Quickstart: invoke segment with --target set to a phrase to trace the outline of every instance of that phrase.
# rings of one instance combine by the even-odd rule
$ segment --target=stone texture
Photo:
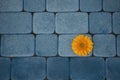
[[[93,38],[94,44],[94,48],[93,53],[95,56],[104,57],[114,57],[116,54],[116,49],[115,36],[113,35],[94,35]]]
[[[117,12],[113,14],[113,32],[116,34],[120,34],[120,12]]]
[[[117,38],[117,55],[120,56],[120,35],[118,35]]]
[[[88,31],[88,14],[86,13],[82,13],[76,12],[78,13],[57,13],[56,16],[56,32],[60,34],[67,33],[87,33]]]
[[[70,72],[72,80],[105,80],[105,63],[104,59],[100,58],[71,58],[70,63],[70,70],[71,74]]]
[[[102,0],[80,0],[80,10],[83,11],[88,12],[101,11],[102,7]]]
[[[12,62],[11,77],[12,80],[43,80],[46,76],[46,69],[45,71],[46,67],[46,63],[45,58],[39,57],[30,57],[28,58],[13,58]]]
[[[112,12],[116,11],[120,11],[120,0],[103,0],[103,10],[106,11]]]
[[[0,12],[9,12],[22,11],[23,7],[23,0],[0,0]]]
[[[48,58],[47,61],[47,76],[48,80],[68,80],[69,78],[69,62],[68,58],[56,57],[51,57],[53,58]]]
[[[33,56],[34,54],[34,36],[32,35],[2,35],[1,38],[1,54],[2,56],[11,57],[18,57],[29,56]]]
[[[103,12],[99,12],[101,13],[90,13],[89,19],[90,33],[95,33],[93,34],[99,33],[103,33],[101,34],[107,33],[111,33],[112,31],[112,27],[111,18],[111,14],[109,13]]]
[[[53,13],[35,13],[33,17],[33,31],[35,34],[44,33],[53,33],[54,31],[55,25],[55,21],[54,18],[55,20],[54,15]]]
[[[24,33],[31,33],[32,31],[32,22],[31,24],[32,20],[32,15],[29,13],[23,12],[19,12],[21,13],[0,13],[0,34],[9,34]]]
[[[57,46],[58,39],[57,41],[57,35],[37,35],[36,38],[36,55],[39,56],[56,56],[57,54],[57,48],[58,44]]]
[[[45,9],[45,0],[24,0],[24,10],[27,11],[33,12],[44,11]]]
[[[120,78],[119,73],[120,75],[120,58],[108,58],[106,61],[106,76],[107,80],[119,80]]]
[[[73,11],[77,11],[79,8],[79,0],[46,0],[46,5],[47,11],[54,12],[64,12]]]
[[[0,58],[0,80],[9,80],[10,78],[10,59],[8,58]]]

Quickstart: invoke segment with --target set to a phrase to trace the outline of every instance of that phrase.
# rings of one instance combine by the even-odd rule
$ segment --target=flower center
[[[82,44],[81,42],[80,47],[82,47],[83,49],[84,46],[83,42]]]

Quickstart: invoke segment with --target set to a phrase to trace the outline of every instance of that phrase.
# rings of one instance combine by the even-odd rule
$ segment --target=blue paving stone
[[[120,56],[120,34],[117,38],[117,55]]]
[[[106,11],[114,12],[115,11],[120,11],[120,0],[103,0],[103,10]]]
[[[39,56],[56,56],[57,54],[57,35],[37,35],[36,38],[36,55]]]
[[[109,13],[101,12],[99,13],[91,13],[89,19],[90,24],[89,22],[90,25],[90,33],[111,33],[112,29],[111,18],[111,14]]]
[[[104,59],[100,58],[71,58],[70,64],[70,68],[71,76],[72,80],[105,80],[105,64]]]
[[[54,32],[55,24],[55,19],[54,21],[55,18],[53,13],[35,13],[33,17],[33,32],[37,34],[40,33],[53,33]]]
[[[45,72],[46,67],[46,63],[45,58],[39,57],[31,57],[29,58],[13,58],[12,62],[11,77],[12,80],[43,80],[46,76],[46,70]]]
[[[86,13],[82,13],[76,12],[78,13],[60,13],[56,14],[56,32],[59,33],[87,33],[88,31],[88,14]]]
[[[24,10],[27,11],[33,12],[40,11],[44,11],[45,9],[45,0],[24,0]]]
[[[9,12],[14,11],[22,11],[23,7],[23,0],[0,0],[0,12],[3,11],[1,12],[6,12],[11,11]]]
[[[113,32],[116,34],[120,34],[120,12],[117,12],[113,14]]]
[[[48,80],[68,80],[69,76],[69,62],[68,58],[56,57],[50,57],[52,58],[48,58],[47,63],[47,76]]]
[[[10,59],[8,58],[0,58],[0,80],[9,80],[10,78]]]
[[[54,12],[62,12],[73,11],[77,11],[79,8],[79,0],[47,0],[46,3],[47,11]]]
[[[32,35],[2,35],[1,38],[1,55],[4,56],[10,57],[19,56],[19,57],[22,56],[20,57],[25,56],[32,56],[34,53],[34,36]]]
[[[101,11],[102,7],[102,0],[80,0],[80,10],[83,11],[91,12],[96,11]]]
[[[107,74],[106,73],[107,80],[120,80],[120,58],[108,58],[106,61],[106,72]]]
[[[75,54],[72,50],[71,46],[73,38],[78,35],[60,35],[59,38],[59,52],[58,52],[60,56],[70,57],[74,57],[72,56],[77,57],[77,55],[75,55]],[[91,52],[90,55],[87,56],[90,56],[93,54]],[[88,36],[92,37],[89,35],[88,35]]]
[[[94,48],[93,53],[95,56],[104,57],[112,57],[116,55],[116,47],[115,36],[113,35],[94,35],[93,38],[94,44]]]
[[[31,24],[32,20],[32,15],[29,13],[19,12],[21,13],[0,13],[0,34],[6,34],[21,33],[31,33],[32,31],[32,22]]]

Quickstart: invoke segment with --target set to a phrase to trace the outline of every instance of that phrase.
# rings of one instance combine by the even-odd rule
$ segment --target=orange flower
[[[93,48],[93,43],[90,38],[90,37],[83,35],[79,35],[75,37],[72,42],[72,49],[75,54],[79,56],[85,56],[89,55]]]

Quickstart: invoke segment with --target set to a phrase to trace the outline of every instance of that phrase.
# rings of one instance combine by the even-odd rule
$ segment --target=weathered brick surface
[[[111,20],[112,22],[111,18],[111,14],[109,13],[101,12],[99,13],[90,13],[89,20],[90,33],[101,33],[102,34],[107,33],[111,33],[112,31],[112,25]]]
[[[108,58],[106,61],[106,71],[107,75],[106,76],[107,80],[119,80],[120,78],[119,73],[120,75],[120,58]]]
[[[0,12],[11,12],[22,11],[23,9],[23,0],[0,0]]]
[[[10,78],[10,65],[11,63],[9,58],[0,58],[0,80],[9,80]]]
[[[104,59],[100,58],[71,58],[70,65],[70,70],[71,74],[70,72],[72,80],[104,80],[105,78],[105,63]]]
[[[62,32],[62,34],[65,33],[87,33],[88,31],[88,14],[86,13],[59,13],[57,14],[56,15],[56,32],[61,34]]]
[[[19,12],[21,13],[0,13],[0,34],[9,34],[24,33],[31,33],[32,31],[32,15],[29,13],[23,12]]]
[[[31,58],[27,57],[29,58],[13,58],[12,63],[11,75],[11,79],[16,80],[43,80],[46,76],[46,63],[45,58],[39,57],[41,58],[37,57],[29,57]]]
[[[88,12],[92,12],[101,11],[102,9],[102,0],[80,0],[80,10],[83,11]]]
[[[34,54],[34,36],[32,35],[2,35],[1,38],[1,56],[13,57],[17,56],[19,57],[26,56],[33,56]]]
[[[44,11],[45,9],[45,0],[24,0],[24,10],[26,11],[33,12]]]
[[[79,7],[79,0],[46,0],[46,7],[47,11],[54,12],[65,12],[74,11],[78,11]]]
[[[48,58],[47,61],[47,76],[48,80],[68,80],[69,78],[69,62],[68,58],[56,57],[52,57],[54,58]]]
[[[116,54],[116,49],[115,36],[113,35],[94,35],[93,38],[94,44],[94,48],[93,53],[95,56],[104,57],[114,57]]]
[[[33,16],[33,31],[35,34],[44,33],[53,33],[55,28],[55,18],[53,13],[35,13]]]
[[[57,39],[57,35],[37,35],[36,38],[36,55],[39,56],[56,56],[57,54],[57,50],[58,44],[57,46],[58,42]]]

